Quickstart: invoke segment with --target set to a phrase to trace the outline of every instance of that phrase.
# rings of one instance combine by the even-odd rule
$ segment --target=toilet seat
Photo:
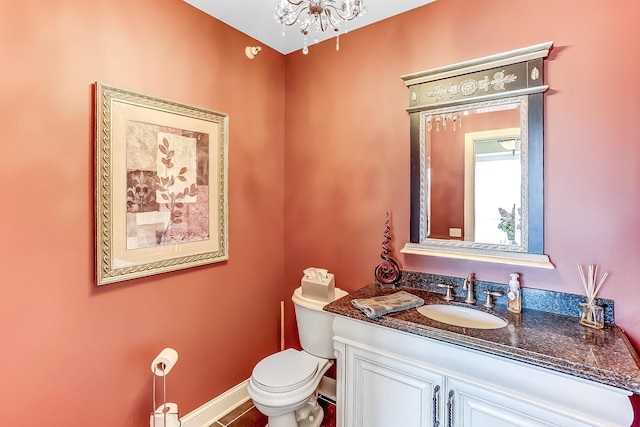
[[[287,349],[267,357],[258,363],[253,370],[252,376],[253,382],[257,388],[267,392],[282,393],[288,392],[299,388],[313,380],[319,368],[318,358],[303,351],[299,351],[294,349]]]

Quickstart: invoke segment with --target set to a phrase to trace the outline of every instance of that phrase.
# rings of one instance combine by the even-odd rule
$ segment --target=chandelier
[[[354,19],[363,15],[366,11],[365,0],[281,0],[276,8],[275,17],[276,21],[282,24],[282,33],[284,37],[286,27],[299,23],[300,27],[300,31],[304,37],[304,46],[302,50],[304,54],[308,54],[308,44],[307,37],[311,29],[315,30],[316,37],[313,42],[317,42],[317,36],[320,31],[324,32],[330,29],[336,32],[340,32],[342,24],[344,27],[344,32],[347,33],[346,23]],[[339,50],[339,33],[336,39],[336,50]]]

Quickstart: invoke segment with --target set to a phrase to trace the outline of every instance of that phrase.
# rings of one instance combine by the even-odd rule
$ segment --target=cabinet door
[[[413,364],[409,361],[365,351],[355,348],[349,348],[347,352],[348,359],[346,393],[348,403],[345,409],[345,421],[347,426],[360,427],[429,427],[442,425],[443,377],[435,373]]]
[[[560,427],[581,427],[592,426],[596,427],[602,424],[594,424],[580,414],[575,414],[577,418],[573,417],[561,408],[554,408],[547,403],[515,398],[510,395],[501,393],[490,388],[449,377],[447,381],[446,406],[446,427],[539,427],[553,426]]]

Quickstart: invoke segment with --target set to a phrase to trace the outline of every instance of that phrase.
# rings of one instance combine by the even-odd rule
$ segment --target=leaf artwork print
[[[127,250],[149,247],[200,241],[209,239],[209,173],[208,162],[209,138],[207,134],[131,121],[127,125],[127,142],[126,153],[127,169],[126,210]]]

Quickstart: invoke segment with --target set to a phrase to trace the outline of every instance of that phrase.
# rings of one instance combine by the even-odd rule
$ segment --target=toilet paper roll
[[[153,361],[151,365],[151,371],[157,376],[164,376],[168,374],[176,363],[178,359],[178,355],[177,351],[171,348],[164,348]]]
[[[180,424],[178,418],[178,407],[176,403],[166,403],[157,408],[154,413],[150,415],[150,427],[179,427]]]

